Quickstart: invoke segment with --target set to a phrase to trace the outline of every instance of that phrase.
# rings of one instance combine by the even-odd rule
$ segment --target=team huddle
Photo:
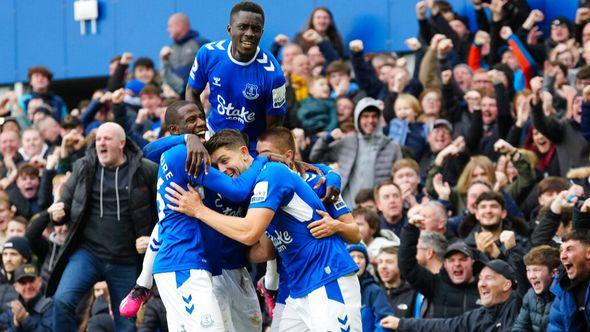
[[[189,76],[185,101],[178,101],[166,108],[165,125],[172,135],[148,144],[144,149],[144,156],[159,164],[157,187],[158,222],[153,230],[137,284],[120,306],[122,316],[134,316],[143,302],[149,297],[154,279],[166,309],[170,331],[261,331],[262,317],[254,285],[246,268],[250,263],[268,263],[264,281],[266,288],[277,291],[271,331],[361,331],[361,296],[356,265],[347,251],[346,242],[360,242],[360,233],[351,213],[339,194],[340,176],[325,165],[302,165],[294,161],[295,141],[290,131],[279,126],[285,113],[285,79],[278,63],[271,53],[258,48],[264,25],[264,13],[261,7],[251,2],[241,2],[231,10],[228,32],[231,39],[209,43],[199,49]],[[199,97],[209,85],[211,110],[206,119]]]

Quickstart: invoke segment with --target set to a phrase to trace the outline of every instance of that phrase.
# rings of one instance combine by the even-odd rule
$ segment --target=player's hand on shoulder
[[[186,190],[179,185],[173,182],[165,188],[166,193],[165,197],[169,202],[166,206],[171,210],[182,213],[193,218],[198,218],[198,214],[205,208],[200,195],[189,183]]]
[[[332,218],[327,212],[320,210],[315,211],[323,218],[311,223],[307,226],[313,236],[318,239],[328,237],[335,234],[339,232],[343,224],[343,223],[338,220]]]
[[[305,176],[305,175],[308,171],[319,175],[323,177],[325,175],[324,174],[321,169],[311,164],[305,162],[299,161],[294,161],[295,166],[301,175],[301,176]],[[314,187],[319,187],[319,184]]]
[[[206,174],[211,163],[211,158],[208,152],[202,143],[197,135],[189,134],[186,139],[187,157],[185,167],[186,171],[190,176],[197,177],[203,166]]]
[[[340,194],[340,190],[337,188],[333,186],[327,186],[326,189],[326,193],[324,197],[322,198],[322,202],[325,204],[331,203],[335,203],[339,200]]]

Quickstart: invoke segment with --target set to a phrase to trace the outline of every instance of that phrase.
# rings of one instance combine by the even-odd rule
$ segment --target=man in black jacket
[[[400,240],[399,262],[402,277],[410,282],[413,287],[425,297],[429,304],[426,316],[432,318],[445,318],[458,316],[465,312],[479,307],[477,286],[472,271],[472,266],[474,262],[472,250],[468,246],[461,242],[454,243],[448,247],[445,253],[443,266],[437,274],[419,265],[416,257],[418,241],[420,234],[420,230],[416,225],[420,226],[424,219],[419,215],[415,215],[410,218],[410,223],[403,227]]]
[[[521,285],[520,289],[526,290],[526,279],[520,275],[507,263],[501,260],[494,260],[484,263],[477,261],[475,269],[479,274],[478,290],[480,294],[482,307],[467,312],[454,318],[438,319],[401,319],[391,316],[385,318],[381,321],[382,327],[394,329],[401,331],[426,331],[430,332],[443,331],[478,331],[483,332],[490,331],[511,331],[513,323],[518,315],[522,301],[522,293],[516,291],[518,285]]]
[[[51,299],[42,295],[42,280],[39,274],[38,268],[32,264],[24,264],[17,268],[14,275],[15,282],[14,288],[19,297],[10,303],[10,309],[0,315],[0,327],[5,328],[9,331],[31,331],[42,332],[51,331],[51,320],[53,309],[53,304]]]
[[[49,281],[47,289],[48,296],[54,295],[55,307],[53,319],[55,331],[77,331],[75,312],[76,305],[98,280],[106,280],[111,293],[111,306],[117,308],[128,290],[132,288],[139,273],[140,256],[147,248],[147,239],[157,219],[156,209],[155,188],[157,173],[157,165],[143,158],[141,152],[134,143],[126,139],[124,130],[117,124],[109,122],[98,127],[96,138],[96,144],[87,151],[86,156],[75,163],[72,174],[63,187],[59,204],[54,204],[49,212],[55,225],[68,223],[69,232]],[[117,331],[135,331],[135,325],[133,320],[120,317],[119,312],[115,309],[114,313]]]
[[[416,296],[416,291],[412,289],[409,283],[401,278],[400,271],[398,264],[398,252],[396,247],[388,246],[380,249],[377,258],[377,267],[379,278],[383,284],[388,298],[395,313],[399,317],[412,317],[414,310],[414,300]]]

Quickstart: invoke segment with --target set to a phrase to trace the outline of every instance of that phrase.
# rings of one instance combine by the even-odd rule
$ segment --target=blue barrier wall
[[[73,0],[1,0],[0,5],[0,50],[0,84],[25,81],[27,68],[37,64],[47,65],[55,74],[55,79],[81,78],[105,75],[109,60],[115,55],[129,50],[136,56],[149,56],[156,60],[160,47],[170,43],[166,30],[167,17],[178,10],[188,14],[195,28],[210,39],[225,38],[229,11],[236,1],[222,0],[211,1],[197,0],[99,0],[99,19],[97,23],[97,34],[81,36],[79,23],[73,20]],[[260,0],[267,17],[262,46],[267,48],[276,34],[283,33],[291,37],[301,30],[313,8],[320,5],[326,6],[332,10],[338,27],[346,42],[358,38],[364,39],[367,51],[391,50],[395,51],[406,50],[402,40],[416,35],[415,0],[304,0],[282,1]],[[574,18],[577,0],[529,0],[531,6],[544,10],[552,16],[563,15]],[[474,13],[470,0],[450,0],[456,11],[469,17],[471,25],[475,27]],[[91,29],[87,23],[87,32]]]

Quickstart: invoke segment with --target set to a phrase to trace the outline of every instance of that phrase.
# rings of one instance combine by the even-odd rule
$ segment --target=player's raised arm
[[[201,173],[197,180],[197,183],[219,194],[226,199],[235,203],[240,203],[247,200],[252,192],[258,175],[267,162],[269,160],[265,157],[258,157],[253,161],[251,165],[246,171],[235,178],[229,176],[214,168],[211,168],[207,174]]]
[[[200,97],[203,90],[200,90],[194,89],[189,85],[187,84],[185,92],[185,99],[188,101],[195,103],[200,109],[204,109],[202,104],[201,101]]]
[[[228,216],[218,213],[206,207],[197,191],[189,185],[188,191],[184,189],[176,183],[171,183],[171,187],[166,187],[166,198],[171,204],[166,205],[170,209],[182,213],[202,221],[224,235],[237,241],[250,246],[257,243],[274,216],[275,212],[267,208],[252,208],[248,210],[247,215],[243,218]]]

